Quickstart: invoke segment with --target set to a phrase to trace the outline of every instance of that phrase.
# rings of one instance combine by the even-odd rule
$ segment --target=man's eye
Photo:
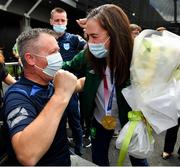
[[[99,37],[95,36],[92,36],[92,39],[97,39]]]

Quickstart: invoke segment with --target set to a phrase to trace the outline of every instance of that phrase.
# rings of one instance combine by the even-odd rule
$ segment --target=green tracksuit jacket
[[[99,75],[94,72],[94,71],[88,62],[86,58],[84,53],[85,52],[84,50],[80,52],[70,61],[64,62],[63,67],[63,69],[73,72],[79,73],[80,77],[84,77],[85,76],[86,78],[83,91],[80,99],[81,113],[82,111],[85,117],[86,124],[90,124],[92,119],[95,106],[95,101],[96,93],[98,89],[101,79]],[[123,127],[128,120],[127,115],[128,111],[131,111],[131,109],[124,98],[121,92],[122,88],[123,88],[128,85],[126,84],[122,84],[124,85],[116,86],[116,94],[117,98],[118,110],[121,127]]]

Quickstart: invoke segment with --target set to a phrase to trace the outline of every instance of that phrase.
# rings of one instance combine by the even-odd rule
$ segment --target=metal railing
[[[5,65],[7,66],[14,65],[18,65],[19,67],[19,63],[17,62],[6,62]]]

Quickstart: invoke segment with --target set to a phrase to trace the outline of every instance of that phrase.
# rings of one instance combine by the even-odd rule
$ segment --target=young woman
[[[73,71],[80,72],[82,76],[86,77],[84,88],[83,97],[80,103],[86,119],[86,123],[91,125],[92,156],[92,159],[95,164],[102,166],[108,166],[109,164],[108,154],[109,146],[114,130],[119,123],[121,127],[128,121],[127,112],[131,110],[121,93],[122,88],[128,85],[130,73],[129,69],[132,55],[133,43],[129,26],[129,22],[128,18],[121,8],[112,4],[106,4],[94,9],[87,15],[85,28],[88,40],[87,49],[81,52],[71,61],[65,63],[63,68]],[[130,157],[132,165],[148,165],[146,160],[138,159]]]

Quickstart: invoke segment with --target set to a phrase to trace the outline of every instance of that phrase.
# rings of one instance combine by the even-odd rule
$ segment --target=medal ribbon
[[[111,115],[112,104],[115,87],[115,85],[114,83],[112,89],[109,99],[108,98],[109,95],[108,90],[108,85],[106,77],[106,75],[103,80],[104,84],[104,106],[106,115]]]

